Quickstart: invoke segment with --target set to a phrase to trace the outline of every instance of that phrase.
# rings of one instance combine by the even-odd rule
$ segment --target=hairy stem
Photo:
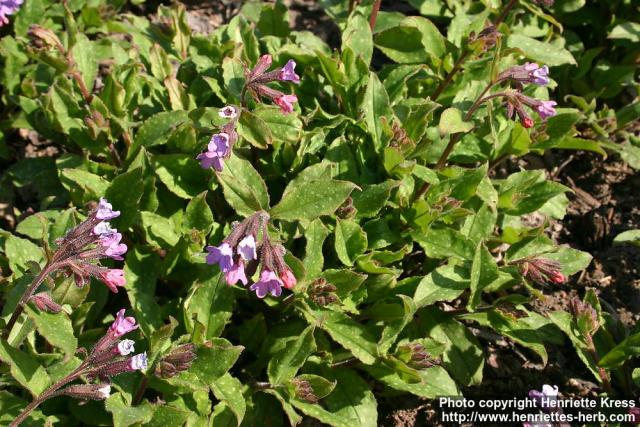
[[[25,408],[12,422],[8,427],[16,427],[22,423],[28,417],[30,413],[46,400],[54,396],[59,389],[74,380],[81,376],[87,364],[84,362],[71,373],[51,386],[44,392],[30,403]]]
[[[31,284],[27,288],[20,299],[10,319],[3,330],[2,334],[2,338],[7,339],[9,336],[17,320],[24,310],[24,308],[39,286],[50,273],[57,269],[57,264],[51,262],[46,264],[44,268],[39,273]]]
[[[612,395],[613,391],[607,371],[603,367],[598,367],[597,370],[602,382],[604,388],[608,395]],[[596,348],[595,347],[591,334],[587,333],[585,336],[586,343],[589,351],[596,365],[599,363],[600,358]]]
[[[78,85],[84,100],[87,105],[91,104],[93,96],[87,87],[80,72],[76,70],[69,72]]]
[[[517,0],[510,0],[506,7],[504,8],[494,24],[496,27],[505,20],[507,16],[510,11],[515,5],[517,2]]]
[[[462,65],[466,59],[469,53],[468,51],[464,51],[461,55],[456,61],[452,69],[446,76],[444,80],[440,83],[431,96],[431,100],[435,102],[444,90],[451,82],[454,76],[460,69]]]
[[[137,390],[132,401],[132,405],[136,405],[139,404],[142,399],[147,388],[148,383],[149,381],[149,377],[145,374],[140,382]]]
[[[370,27],[371,31],[373,31],[375,27],[376,22],[378,13],[381,5],[381,0],[375,0],[372,11],[370,17]]]
[[[469,121],[475,112],[480,106],[483,103],[488,100],[505,95],[502,93],[498,93],[487,96],[484,95],[495,85],[501,82],[503,79],[497,79],[489,83],[476,99],[465,115],[464,117],[464,121]],[[448,159],[455,146],[465,133],[456,133],[450,136],[450,140],[445,149],[439,158],[435,166],[434,170],[441,170],[445,166]],[[422,187],[419,189],[414,198],[416,200],[423,196],[429,188],[429,183],[424,183]]]

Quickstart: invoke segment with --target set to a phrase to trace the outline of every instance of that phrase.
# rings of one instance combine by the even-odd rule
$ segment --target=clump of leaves
[[[331,46],[310,31],[292,31],[284,4],[249,2],[210,34],[192,33],[184,5],[160,6],[152,17],[133,14],[141,3],[26,0],[0,40],[3,121],[0,125],[0,158],[5,165],[0,196],[14,207],[0,233],[0,262],[6,337],[0,341],[0,359],[3,363],[0,420],[10,421],[85,363],[76,350],[98,341],[115,310],[126,304],[138,322],[147,364],[142,374],[127,371],[110,379],[109,390],[86,375],[67,395],[106,398],[105,403],[50,400],[26,415],[31,422],[131,425],[270,424],[299,423],[304,415],[334,426],[377,426],[379,399],[390,391],[427,398],[461,395],[461,388],[482,384],[484,349],[472,331],[486,328],[524,348],[544,364],[548,357],[545,343],[559,344],[565,333],[605,391],[631,384],[613,380],[608,371],[631,358],[633,335],[616,347],[599,339],[606,321],[594,296],[573,304],[574,311],[540,315],[531,306],[550,285],[563,283],[590,263],[591,255],[569,247],[558,247],[545,233],[546,225],[565,216],[568,188],[551,180],[543,170],[524,170],[497,177],[495,167],[507,159],[554,149],[615,150],[632,159],[637,148],[628,130],[639,109],[597,110],[591,86],[575,88],[565,81],[576,73],[596,76],[604,69],[590,66],[602,51],[582,52],[574,34],[567,36],[558,20],[596,8],[511,0],[497,9],[473,2],[446,9],[440,1],[410,0],[419,16],[379,10],[380,1],[321,2],[341,32],[340,46]],[[111,218],[121,236],[105,245],[124,256],[120,243],[128,248],[117,295],[100,286],[77,286],[73,276],[49,275],[51,249],[91,212],[91,204],[104,196],[121,215]],[[615,61],[630,61],[633,22],[606,33],[616,41]],[[47,155],[19,157],[13,148],[20,132],[53,149]],[[630,83],[623,64],[619,74],[605,70],[608,94],[623,91]],[[604,141],[611,133],[626,138],[621,145]],[[559,94],[575,90],[572,109]],[[84,274],[83,281],[95,280],[100,275]],[[599,135],[586,140],[587,127]],[[616,115],[615,125],[601,120]]]

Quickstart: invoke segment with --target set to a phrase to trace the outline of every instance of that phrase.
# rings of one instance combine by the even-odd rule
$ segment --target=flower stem
[[[371,31],[373,31],[375,27],[376,22],[378,13],[381,5],[381,0],[375,0],[372,11],[370,17],[370,27]]]
[[[43,269],[39,273],[34,280],[25,291],[19,301],[10,319],[6,325],[2,333],[2,338],[7,340],[17,320],[24,310],[24,307],[37,289],[47,276],[57,268],[57,265],[53,263],[47,263]]]
[[[517,2],[517,0],[510,0],[506,7],[503,10],[497,19],[494,24],[496,27],[505,20],[507,16],[510,11],[515,5]]]
[[[142,399],[146,390],[149,381],[149,377],[145,374],[139,384],[138,388],[132,401],[132,405],[137,405]]]
[[[444,80],[440,83],[431,96],[431,100],[435,102],[444,90],[451,82],[454,76],[460,69],[467,57],[469,52],[465,50],[456,61],[452,69],[446,76]]]
[[[584,334],[585,340],[589,351],[596,365],[599,363],[600,358],[596,348],[595,347],[591,334],[587,333],[588,334]],[[598,367],[597,369],[604,388],[608,395],[612,395],[613,391],[608,374],[604,368]]]
[[[497,79],[489,83],[476,99],[465,115],[464,117],[464,121],[469,121],[474,113],[479,108],[481,104],[488,100],[501,96],[504,96],[504,93],[498,93],[487,96],[484,95],[495,85],[503,81],[501,79]],[[456,144],[457,144],[464,134],[463,132],[451,134],[449,142],[437,162],[434,169],[437,170],[441,170],[445,166],[448,159]],[[423,196],[429,188],[429,183],[427,182],[419,189],[414,198],[416,200]]]
[[[30,413],[46,400],[54,396],[59,389],[82,375],[83,372],[86,367],[86,363],[84,362],[71,373],[56,383],[51,386],[44,392],[25,407],[25,408],[12,422],[8,427],[16,427],[22,423],[28,417]]]

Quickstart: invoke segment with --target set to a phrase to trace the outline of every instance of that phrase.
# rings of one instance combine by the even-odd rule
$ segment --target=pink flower
[[[220,117],[225,118],[233,119],[233,118],[237,117],[237,109],[233,106],[231,104],[220,109],[218,113]]]
[[[147,361],[147,356],[146,352],[132,356],[129,362],[129,366],[131,370],[145,370],[147,367],[148,359]]]
[[[274,99],[274,101],[280,108],[283,113],[289,113],[293,112],[293,103],[297,102],[297,98],[296,95],[286,95],[286,94],[281,96]]]
[[[112,228],[110,225],[110,223],[106,221],[102,221],[95,226],[92,231],[94,235],[100,236],[104,235],[113,234],[117,232],[117,230]]]
[[[296,83],[300,83],[300,78],[295,72],[296,62],[290,59],[280,71],[279,76],[279,80],[290,81]]]
[[[120,243],[122,237],[121,233],[112,233],[110,234],[104,234],[100,236],[100,242],[104,248],[106,246],[105,255],[106,255],[116,260],[123,260],[122,256],[127,250],[127,245],[123,243]]]
[[[228,285],[235,285],[240,280],[245,286],[248,282],[245,274],[244,265],[243,261],[239,259],[239,260],[235,262],[232,266],[230,270],[225,273],[225,278]]]
[[[296,285],[297,281],[291,270],[287,269],[280,274],[280,278],[282,282],[287,289],[292,289]]]
[[[218,247],[212,246],[207,246],[206,249],[209,252],[206,258],[206,262],[211,265],[215,264],[219,265],[221,271],[224,273],[228,272],[232,268],[233,262],[233,251],[231,247],[228,243],[224,242]]]
[[[116,348],[119,355],[125,356],[135,351],[134,345],[135,343],[134,341],[129,339],[125,339],[118,343]]]
[[[116,315],[116,318],[110,327],[111,334],[116,338],[124,335],[138,328],[140,326],[136,324],[135,318],[131,317],[124,317],[125,309],[120,309]]]
[[[126,283],[126,280],[124,276],[124,271],[120,269],[109,269],[100,273],[100,278],[109,288],[112,292],[116,293],[118,292],[117,287],[124,287]]]
[[[207,169],[212,167],[219,172],[223,170],[223,159],[229,155],[230,149],[229,140],[231,139],[227,133],[221,132],[212,136],[208,145],[207,150],[198,155],[197,158],[200,162],[202,168]]]
[[[14,14],[18,10],[20,6],[23,2],[23,0],[0,0],[0,26],[10,23],[6,16]]]

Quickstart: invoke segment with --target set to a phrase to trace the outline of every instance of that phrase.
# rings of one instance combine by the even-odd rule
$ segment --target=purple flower
[[[256,244],[255,239],[253,235],[248,235],[242,239],[239,243],[237,248],[237,252],[244,260],[249,261],[256,259]]]
[[[541,86],[547,85],[550,81],[548,76],[549,72],[548,66],[544,65],[545,66],[539,68],[537,64],[532,64],[537,67],[529,73],[532,78],[534,83]]]
[[[261,272],[260,281],[251,285],[250,290],[255,291],[258,298],[263,298],[269,293],[275,297],[280,296],[282,292],[281,288],[283,284],[273,271],[266,268]]]
[[[542,390],[543,391],[531,390],[529,392],[529,397],[537,401],[539,406],[542,408],[550,408],[549,402],[557,399],[558,393],[558,387],[544,384]]]
[[[111,390],[111,386],[108,384],[104,384],[99,387],[97,391],[98,391],[98,396],[102,398],[102,399],[106,399],[110,396]]]
[[[106,221],[103,221],[99,223],[93,228],[93,234],[98,236],[114,234],[118,231],[114,229],[110,226],[110,223]]]
[[[294,60],[289,60],[286,64],[280,71],[279,75],[279,79],[285,81],[291,81],[295,83],[300,83],[300,77],[295,73],[295,69],[296,63]]]
[[[274,99],[274,102],[279,106],[281,111],[286,114],[293,112],[293,103],[297,102],[297,98],[296,95],[289,95],[285,94]]]
[[[135,323],[135,318],[131,317],[124,317],[125,309],[122,309],[117,312],[116,318],[110,327],[111,334],[116,338],[124,335],[138,328],[140,326]]]
[[[145,370],[147,367],[147,357],[146,352],[132,356],[129,362],[129,367],[133,370]]]
[[[247,285],[248,281],[245,274],[244,265],[243,261],[240,259],[233,264],[229,271],[225,272],[225,278],[228,285],[235,285],[239,280],[245,285]]]
[[[211,246],[207,246],[206,250],[210,253],[206,256],[206,262],[211,265],[218,264],[222,272],[225,273],[229,271],[232,267],[233,263],[233,253],[232,249],[228,243],[224,242],[219,247]]]
[[[556,111],[554,106],[558,104],[554,101],[540,101],[534,108],[538,113],[542,119],[545,119],[552,116],[556,115]]]
[[[230,148],[229,143],[229,135],[226,133],[217,133],[212,136],[208,145],[207,150],[197,156],[197,158],[200,162],[202,168],[207,169],[212,167],[219,172],[223,170],[223,160],[229,153]]]
[[[232,105],[228,105],[220,109],[218,113],[220,117],[225,118],[231,119],[236,118],[238,113],[236,108]]]
[[[135,351],[134,346],[134,341],[129,339],[125,339],[118,343],[117,347],[117,351],[119,355],[125,356]]]
[[[98,206],[96,210],[95,217],[100,220],[109,220],[120,216],[120,211],[113,211],[112,206],[106,199],[100,198]]]
[[[123,243],[120,243],[122,237],[121,233],[117,233],[105,234],[100,234],[100,242],[104,248],[106,246],[105,255],[106,255],[116,260],[123,260],[122,256],[127,250],[127,245]]]
[[[23,2],[23,0],[0,0],[0,26],[10,23],[6,16],[14,14],[18,10],[20,6]]]

